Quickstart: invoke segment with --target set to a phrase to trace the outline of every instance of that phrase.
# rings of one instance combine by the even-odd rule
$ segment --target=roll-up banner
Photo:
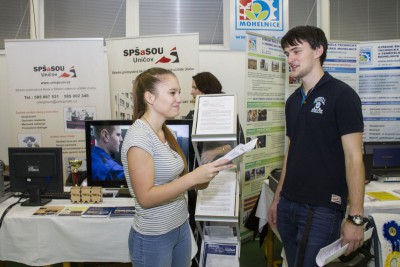
[[[181,95],[182,99],[179,117],[184,118],[189,111],[194,109],[194,102],[191,93],[192,77],[198,69],[199,59],[198,55],[199,45],[199,37],[197,33],[195,34],[170,35],[160,36],[145,36],[128,38],[110,39],[106,39],[108,60],[111,101],[111,111],[113,119],[132,119],[132,107],[133,103],[132,94],[132,83],[138,74],[151,67],[158,67],[172,70],[178,78],[181,88]]]
[[[253,33],[247,33],[246,60],[245,95],[246,119],[244,127],[246,142],[257,138],[257,143],[256,148],[243,156],[242,184],[241,222],[245,222],[252,210],[264,185],[265,180],[273,169],[282,167],[285,139],[285,122],[284,118],[285,96],[285,77],[287,70],[286,58],[281,48],[279,39]],[[246,237],[246,229],[242,227],[242,237]]]
[[[359,76],[359,93],[363,104],[364,126],[365,124],[364,141],[400,141],[400,40],[388,41],[364,42],[360,43]]]
[[[64,179],[70,170],[66,159],[86,159],[84,121],[106,117],[106,107],[109,103],[109,94],[106,85],[103,38],[89,38],[87,39],[56,39],[34,40],[5,40],[6,61],[8,74],[8,89],[10,113],[10,131],[11,141],[10,146],[27,147],[62,147],[65,168]],[[85,170],[87,164],[83,162],[80,170]]]

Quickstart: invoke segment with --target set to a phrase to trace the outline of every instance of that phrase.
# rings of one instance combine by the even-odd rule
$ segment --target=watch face
[[[356,224],[362,224],[363,220],[361,216],[355,216],[354,215],[353,220]]]
[[[348,218],[350,220],[355,224],[358,225],[363,225],[363,216],[359,215],[355,215],[353,216],[349,215]]]

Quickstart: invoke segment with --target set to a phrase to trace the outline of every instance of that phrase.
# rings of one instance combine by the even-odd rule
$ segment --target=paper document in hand
[[[252,150],[256,145],[258,138],[256,138],[245,144],[240,144],[230,151],[227,154],[220,158],[221,159],[227,159],[231,161],[232,160],[242,155],[243,154],[248,152]]]
[[[331,262],[341,256],[346,252],[348,245],[349,244],[345,244],[344,246],[341,245],[342,239],[342,237],[334,242],[323,248],[321,248],[317,256],[316,257],[316,263],[320,266],[324,266],[330,262]],[[374,228],[371,228],[364,232],[364,241],[365,241],[371,238],[372,234]]]

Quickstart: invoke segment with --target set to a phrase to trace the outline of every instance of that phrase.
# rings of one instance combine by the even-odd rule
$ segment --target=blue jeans
[[[344,215],[343,211],[331,209],[323,207],[304,204],[287,200],[282,196],[278,203],[277,216],[277,228],[281,238],[287,261],[289,267],[296,267],[299,253],[299,245],[302,238],[307,219],[307,216],[310,209],[313,209],[314,213],[309,233],[304,256],[303,267],[311,267],[318,266],[316,263],[316,256],[321,248],[331,243],[340,237],[341,229],[341,225]]]
[[[191,231],[187,220],[185,223],[167,233],[160,235],[144,235],[137,232],[132,228],[131,228],[128,241],[131,260],[134,267],[186,267],[190,266],[191,260]]]

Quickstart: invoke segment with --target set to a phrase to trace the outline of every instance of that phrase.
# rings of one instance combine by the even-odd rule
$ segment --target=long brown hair
[[[133,121],[135,121],[143,116],[143,115],[147,109],[147,103],[144,96],[145,92],[149,92],[153,94],[157,94],[157,85],[163,81],[161,78],[168,75],[172,76],[176,78],[176,75],[172,71],[162,68],[154,67],[146,70],[137,76],[133,84],[133,97],[134,101],[133,110]],[[184,162],[184,169],[182,175],[186,174],[187,170],[187,161],[185,156],[176,139],[164,122],[162,127],[166,140],[172,149],[178,153],[181,157]]]

